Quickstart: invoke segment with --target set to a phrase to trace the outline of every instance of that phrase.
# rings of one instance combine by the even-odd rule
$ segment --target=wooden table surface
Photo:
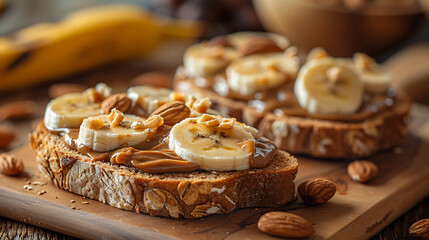
[[[80,83],[88,86],[92,86],[101,81],[109,84],[114,88],[116,92],[124,92],[128,86],[130,80],[139,74],[149,70],[166,70],[170,72],[174,65],[174,61],[169,65],[163,65],[169,69],[156,69],[156,60],[149,64],[148,62],[128,64],[116,64],[79,75],[61,81],[66,82]],[[49,100],[47,93],[49,84],[36,87],[5,93],[0,93],[0,105],[9,102],[19,100],[35,100],[38,105],[37,114],[31,118],[15,122],[3,122],[6,124],[13,126],[17,133],[17,137],[10,147],[5,149],[0,149],[0,152],[6,152],[17,147],[28,144],[28,134],[31,130],[32,123],[43,116],[44,109]],[[33,226],[25,223],[2,217],[0,211],[0,239],[75,239],[71,237],[45,229]],[[429,196],[408,212],[399,218],[374,237],[372,239],[413,239],[408,234],[408,229],[411,224],[420,219],[429,217]],[[0,24],[0,32],[4,32],[14,28],[13,27]],[[17,20],[12,24],[16,27],[21,27],[24,23]],[[16,1],[20,3],[26,1]],[[176,56],[176,60],[181,57]]]

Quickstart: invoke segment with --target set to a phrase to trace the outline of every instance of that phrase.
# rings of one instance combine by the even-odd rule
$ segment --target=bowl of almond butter
[[[321,46],[328,50],[330,54],[340,57],[349,56],[356,52],[376,53],[389,49],[405,40],[416,28],[422,19],[423,11],[420,3],[416,0],[402,0],[398,1],[382,0],[286,0],[253,0],[257,14],[267,30],[286,35],[292,43],[304,51],[308,51],[314,47]]]

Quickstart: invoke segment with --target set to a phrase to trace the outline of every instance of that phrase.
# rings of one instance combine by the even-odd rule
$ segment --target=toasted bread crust
[[[296,159],[286,152],[280,150],[270,165],[263,169],[252,169],[241,171],[217,172],[199,171],[184,173],[149,174],[132,167],[115,165],[104,162],[91,162],[90,158],[68,147],[59,136],[47,130],[40,122],[30,137],[30,144],[36,153],[38,166],[41,171],[50,178],[57,187],[122,209],[150,214],[156,216],[163,216],[191,218],[198,218],[213,214],[227,214],[235,209],[249,207],[277,207],[295,199],[295,188],[294,181],[297,171],[298,164]]]
[[[257,127],[262,135],[272,140],[279,148],[295,154],[303,154],[323,158],[342,158],[351,159],[369,156],[380,151],[394,147],[402,143],[407,131],[407,123],[411,104],[409,100],[399,97],[393,107],[361,122],[354,123],[337,121],[323,120],[291,116],[277,116],[271,113],[260,113],[255,109],[248,106],[245,102],[233,100],[219,95],[209,89],[199,87],[189,78],[184,73],[183,69],[180,66],[177,71],[173,85],[175,90],[188,92],[197,96],[205,96],[210,98],[213,103],[213,108],[223,114],[228,114],[249,125]]]

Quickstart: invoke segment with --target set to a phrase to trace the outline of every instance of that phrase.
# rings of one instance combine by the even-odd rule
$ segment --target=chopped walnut
[[[103,128],[105,126],[103,120],[101,118],[97,117],[92,117],[94,118],[91,118],[86,121],[85,122],[86,127],[90,129],[95,130]]]
[[[184,102],[186,101],[186,97],[185,94],[178,92],[174,91],[169,94],[169,99],[172,101],[179,101]]]
[[[111,128],[119,126],[122,121],[124,118],[124,114],[115,108],[113,108],[109,116],[107,118],[109,122]]]
[[[207,114],[203,114],[198,120],[198,123],[203,124],[210,127],[215,127],[219,126],[220,123],[219,123],[218,119],[217,119],[213,116]]]
[[[211,100],[210,102],[209,98],[206,97],[195,101],[192,106],[192,109],[200,113],[204,113],[209,109],[211,105]]]

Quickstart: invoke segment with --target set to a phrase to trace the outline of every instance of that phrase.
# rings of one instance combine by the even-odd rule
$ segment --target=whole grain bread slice
[[[58,134],[48,131],[41,121],[30,136],[30,145],[36,151],[38,167],[57,187],[122,209],[150,214],[156,216],[163,216],[191,218],[198,218],[213,214],[227,214],[235,209],[249,207],[277,207],[295,199],[295,189],[294,180],[297,172],[298,164],[297,160],[288,153],[280,150],[268,167],[261,169],[254,169],[222,172],[218,171],[198,171],[177,173],[152,174],[143,172],[136,168],[103,162],[92,162],[90,158],[68,147]]]
[[[232,99],[219,95],[209,88],[199,87],[192,78],[187,77],[183,67],[179,67],[176,72],[173,86],[176,91],[183,91],[194,95],[198,97],[209,97],[213,103],[212,108],[218,111],[222,114],[226,114],[236,118],[240,121],[252,126],[257,127],[262,135],[272,140],[279,148],[295,154],[302,154],[322,158],[340,158],[351,159],[369,156],[380,151],[394,147],[401,144],[407,132],[407,125],[411,103],[406,97],[398,94],[396,103],[388,109],[360,122],[346,122],[330,120],[313,119],[308,117],[290,116],[277,116],[272,113],[260,113],[254,108],[248,106],[246,102]]]

